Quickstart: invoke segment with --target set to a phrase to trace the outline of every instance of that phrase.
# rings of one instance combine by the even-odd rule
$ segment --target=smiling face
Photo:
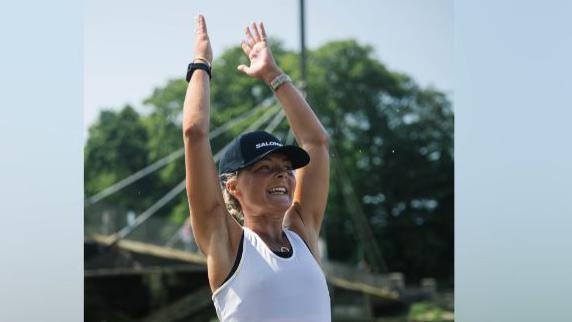
[[[292,202],[296,182],[291,162],[284,154],[275,153],[240,171],[237,178],[234,182],[227,183],[229,190],[240,202],[243,212],[248,213],[258,213],[262,212],[283,213],[289,208]]]

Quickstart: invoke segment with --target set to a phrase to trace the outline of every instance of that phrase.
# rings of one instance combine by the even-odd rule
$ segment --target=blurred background
[[[452,62],[453,34],[453,1],[356,1],[333,4],[326,1],[206,1],[184,2],[120,1],[87,1],[85,25],[85,141],[84,151],[85,205],[85,321],[217,321],[208,286],[205,261],[195,245],[188,219],[189,211],[184,188],[184,164],[181,126],[186,67],[193,54],[195,15],[205,14],[214,53],[213,74],[211,89],[211,141],[215,159],[233,137],[246,130],[267,129],[288,143],[294,141],[285,119],[270,89],[262,82],[241,75],[235,67],[247,60],[239,46],[246,23],[263,20],[278,64],[302,89],[331,137],[331,176],[329,201],[320,238],[321,253],[332,300],[333,321],[453,321],[454,186]]]

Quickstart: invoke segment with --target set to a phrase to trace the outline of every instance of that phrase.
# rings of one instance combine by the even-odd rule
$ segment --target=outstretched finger
[[[251,48],[245,40],[241,40],[241,46],[243,50],[244,53],[249,57],[251,49]]]
[[[253,28],[255,38],[254,38],[256,42],[262,41],[261,40],[261,36],[259,32],[258,28],[255,22],[253,22],[252,25],[252,30]]]
[[[254,38],[248,26],[247,25],[245,33],[247,41],[249,46],[252,47],[253,47],[255,43]]]
[[[260,22],[260,28],[261,36],[263,41],[266,41],[267,37],[267,35],[265,29],[265,28],[262,22]]]
[[[196,29],[197,33],[203,33],[207,34],[207,30],[206,23],[205,19],[203,15],[198,15],[197,20]]]

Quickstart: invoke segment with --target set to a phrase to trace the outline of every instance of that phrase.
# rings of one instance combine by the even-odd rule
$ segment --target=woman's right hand
[[[212,51],[209,38],[207,31],[206,22],[204,16],[198,15],[196,21],[195,34],[196,32],[195,50],[193,60],[199,57],[203,58],[208,60],[209,64],[212,63],[213,57]]]

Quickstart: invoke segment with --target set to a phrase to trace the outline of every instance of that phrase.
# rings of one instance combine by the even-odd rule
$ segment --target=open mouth
[[[272,195],[287,195],[287,190],[286,188],[282,186],[277,186],[279,187],[274,187],[269,189],[267,192]]]

